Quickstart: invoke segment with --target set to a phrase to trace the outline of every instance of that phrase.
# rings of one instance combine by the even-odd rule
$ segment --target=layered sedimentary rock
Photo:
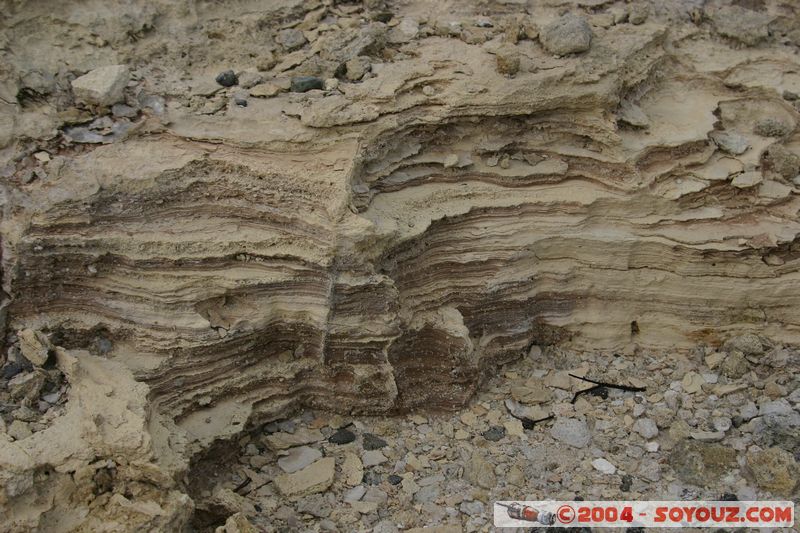
[[[795,7],[775,2],[752,8],[692,2],[650,7],[646,22],[613,2],[573,6],[592,31],[589,50],[559,57],[541,45],[535,29],[560,16],[564,3],[491,4],[492,24],[470,5],[439,13],[426,5],[259,5],[252,1],[238,9],[151,3],[117,23],[90,8],[19,6],[4,19],[7,35],[26,45],[10,62],[0,118],[7,125],[2,232],[2,313],[10,347],[16,332],[28,327],[46,333],[54,344],[118,364],[148,388],[148,412],[158,417],[170,453],[185,459],[212,443],[301,405],[369,413],[462,405],[490,370],[544,343],[603,350],[682,349],[702,341],[717,346],[733,331],[753,330],[782,342],[797,342],[800,332],[798,153],[796,94],[799,90]],[[105,110],[71,101],[68,79],[98,66],[129,62],[134,81],[125,90],[134,115],[81,129]],[[259,80],[243,95],[215,84],[214,75],[230,65]],[[285,92],[290,77],[310,74],[334,80],[325,91]],[[84,34],[69,55],[59,48],[72,24]],[[307,43],[286,33],[270,48],[279,30],[300,27]],[[355,82],[355,56],[371,70]],[[206,45],[208,61],[196,59]]]

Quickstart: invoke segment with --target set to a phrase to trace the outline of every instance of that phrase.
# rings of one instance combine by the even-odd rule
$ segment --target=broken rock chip
[[[690,371],[685,374],[682,380],[682,387],[685,392],[692,394],[702,392],[702,387],[706,382],[702,376],[696,372]]]
[[[354,433],[346,428],[340,428],[333,434],[328,438],[328,441],[333,444],[337,444],[341,445],[350,443],[354,441],[356,437]]]
[[[750,142],[743,136],[734,132],[718,131],[714,131],[708,135],[720,149],[732,155],[739,155],[750,149]]]
[[[678,477],[686,482],[701,486],[712,486],[720,481],[722,477],[738,466],[735,450],[729,446],[692,440],[680,442],[674,449],[670,457],[670,462]]]
[[[755,356],[763,354],[764,348],[761,340],[757,335],[750,333],[730,338],[723,345],[723,351],[730,353],[737,350],[746,356]]]
[[[302,31],[295,28],[288,28],[279,32],[276,40],[286,51],[294,51],[304,46],[308,42]]]
[[[324,89],[324,80],[318,77],[312,76],[299,76],[291,79],[290,91],[294,92],[303,93],[308,91],[317,89],[320,90]]]
[[[366,450],[377,450],[387,446],[387,442],[383,439],[371,433],[364,433],[362,437],[363,448]]]
[[[230,516],[229,516],[224,525],[216,528],[215,533],[257,533],[258,530],[249,522],[244,514],[240,512],[238,512]]]
[[[592,461],[592,466],[597,470],[605,474],[614,474],[616,471],[616,467],[611,463],[607,460],[603,458],[597,458]]]
[[[588,427],[585,421],[572,418],[559,417],[553,425],[550,432],[551,436],[557,440],[577,448],[584,448],[591,441],[591,435]]]
[[[548,402],[552,395],[551,391],[546,388],[541,381],[533,379],[523,383],[512,385],[511,390],[511,397],[518,402],[525,404],[536,404]]]
[[[767,117],[757,121],[754,127],[754,133],[763,137],[781,137],[789,134],[793,130],[793,126],[784,120],[779,118],[771,117]]]
[[[37,399],[45,383],[46,377],[42,370],[36,369],[32,372],[18,374],[8,382],[7,387],[13,400],[23,400],[28,402],[32,402]]]
[[[520,55],[510,47],[506,47],[499,49],[496,55],[496,67],[498,72],[502,74],[512,76],[518,72],[520,67]]]
[[[637,419],[633,426],[632,430],[640,435],[645,439],[650,439],[655,438],[658,434],[658,429],[656,423],[652,419],[646,418]]]
[[[364,473],[363,465],[359,457],[352,453],[346,453],[341,469],[342,471],[342,476],[345,482],[349,486],[355,486],[361,483]]]
[[[335,459],[331,457],[327,457],[317,461],[309,466],[299,471],[289,474],[284,474],[275,478],[275,484],[279,491],[285,496],[304,495],[326,491],[329,488],[333,481],[335,470]]]
[[[497,483],[493,465],[476,452],[471,458],[464,468],[464,475],[467,480],[475,485],[488,489],[493,488]]]
[[[800,468],[791,453],[776,447],[762,451],[747,453],[747,465],[755,480],[757,485],[761,488],[782,496],[792,496],[800,482]]]
[[[364,466],[367,467],[375,466],[384,463],[389,460],[378,450],[370,450],[363,453],[361,458]]]
[[[39,366],[44,365],[48,358],[50,350],[52,346],[46,336],[39,332],[28,328],[18,332],[20,343],[20,349],[23,356],[34,365]]]
[[[320,430],[303,428],[291,433],[286,433],[282,432],[269,435],[263,438],[265,444],[273,450],[280,450],[320,441],[324,438]]]
[[[122,100],[124,90],[130,80],[130,71],[126,65],[114,65],[97,68],[72,81],[72,89],[76,98],[84,103],[105,106],[110,106]]]
[[[306,446],[299,446],[301,447],[292,448],[287,455],[278,459],[278,465],[285,473],[293,473],[306,467],[323,456],[319,450]]]
[[[634,127],[643,128],[649,127],[650,123],[649,119],[642,109],[637,105],[624,99],[619,106],[618,117],[620,121]]]
[[[749,46],[755,45],[769,37],[769,30],[768,26],[773,17],[767,14],[756,11],[739,6],[726,6],[712,12],[711,17],[714,27],[719,34],[737,41]]]
[[[760,171],[748,171],[736,175],[731,182],[734,187],[742,189],[752,187],[762,182],[763,177]]]
[[[539,37],[542,44],[547,51],[553,54],[561,56],[576,53],[584,52],[590,48],[593,36],[592,30],[585,18],[574,14],[566,14],[547,25],[540,31]]]

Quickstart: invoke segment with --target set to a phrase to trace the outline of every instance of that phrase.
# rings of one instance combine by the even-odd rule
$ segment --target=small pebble
[[[301,93],[317,89],[322,90],[325,86],[325,82],[321,78],[312,76],[299,76],[291,79],[290,91]]]
[[[373,434],[369,433],[364,433],[362,438],[363,440],[363,448],[366,450],[377,450],[386,446],[387,446],[387,442],[383,439]]]
[[[486,431],[482,433],[483,437],[487,440],[494,442],[498,441],[505,437],[506,431],[504,427],[500,426],[493,426]]]
[[[345,428],[341,428],[329,437],[328,440],[330,443],[342,445],[343,444],[347,444],[353,442],[356,438],[355,434],[351,431]]]
[[[226,70],[216,76],[215,81],[220,85],[224,87],[230,87],[235,85],[238,83],[238,79],[236,75],[233,70]]]

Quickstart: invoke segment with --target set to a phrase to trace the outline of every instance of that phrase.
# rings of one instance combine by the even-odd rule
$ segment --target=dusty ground
[[[469,531],[488,529],[491,501],[501,497],[611,498],[798,497],[798,355],[800,340],[800,9],[786,0],[578,0],[386,1],[6,0],[0,13],[0,527],[10,531],[146,531],[282,529],[395,531],[434,525]],[[644,392],[608,390],[570,400],[582,383],[566,373],[647,388]],[[520,418],[551,418],[525,430]]]

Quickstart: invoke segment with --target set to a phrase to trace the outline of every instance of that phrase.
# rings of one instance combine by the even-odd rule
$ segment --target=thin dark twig
[[[575,403],[579,395],[597,390],[603,388],[610,388],[632,392],[643,392],[647,389],[644,387],[637,387],[625,385],[614,384],[590,379],[572,374],[567,374],[571,377],[594,384],[594,386],[576,392],[571,403]]]
[[[530,418],[517,416],[507,407],[509,414],[514,418],[518,420],[522,423],[524,429],[529,430],[534,428],[535,424],[549,420],[554,418],[554,414],[540,419],[534,420]]]
[[[243,489],[248,486],[251,482],[252,481],[249,477],[245,476],[245,480],[243,481],[234,488],[233,491],[236,492]]]

